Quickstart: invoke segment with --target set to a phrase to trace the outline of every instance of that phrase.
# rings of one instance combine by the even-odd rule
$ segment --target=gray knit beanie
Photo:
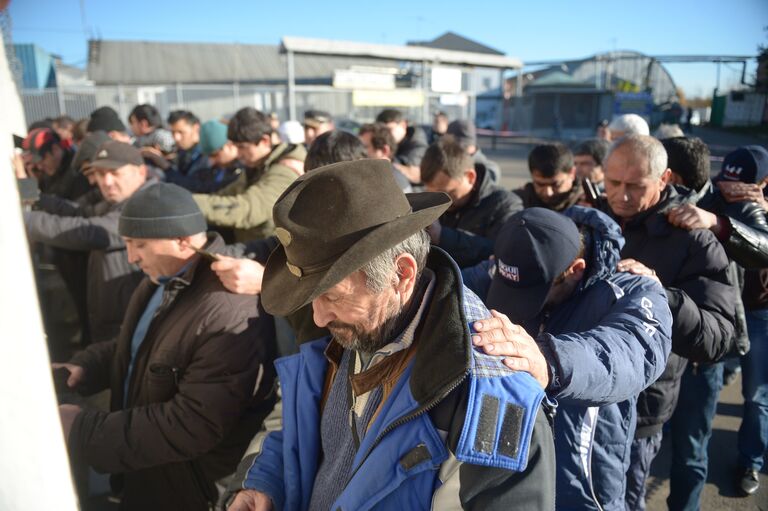
[[[197,234],[206,231],[207,225],[203,215],[193,198],[190,192],[174,184],[166,183],[159,183],[147,187],[135,193],[126,203],[121,213],[118,231],[121,236],[133,238],[168,239],[182,237]]]

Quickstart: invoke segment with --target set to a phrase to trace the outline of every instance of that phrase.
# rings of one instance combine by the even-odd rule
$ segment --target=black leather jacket
[[[718,189],[709,182],[695,194],[697,200],[696,205],[721,217],[726,223],[725,229],[716,235],[732,262],[729,270],[742,292],[744,287],[744,270],[768,267],[768,223],[765,210],[756,203],[747,201],[732,203],[727,202]],[[740,297],[736,307],[736,316],[734,336],[734,349],[740,355],[747,353],[750,347],[746,327],[746,318],[740,292]]]
[[[747,201],[732,203],[726,202],[719,190],[714,187],[711,182],[696,194],[700,197],[696,205],[721,217],[725,218],[727,222],[727,238],[718,237],[730,258],[745,269],[756,269],[768,267],[768,222],[766,218],[766,211],[756,203]]]

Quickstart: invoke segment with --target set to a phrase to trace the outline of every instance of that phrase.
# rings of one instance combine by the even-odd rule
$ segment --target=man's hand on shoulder
[[[691,204],[685,204],[680,206],[673,208],[668,212],[667,217],[668,221],[673,225],[686,230],[701,229],[717,229],[720,221],[717,215],[705,210]]]
[[[152,162],[154,165],[163,170],[167,170],[171,165],[171,164],[164,156],[162,152],[158,149],[154,147],[150,146],[145,146],[140,149],[142,156]]]
[[[227,509],[227,511],[269,511],[273,509],[272,502],[268,495],[255,490],[242,490],[237,493],[234,500]]]
[[[485,352],[491,355],[503,356],[505,365],[512,369],[530,373],[546,390],[550,379],[548,363],[535,341],[521,326],[513,324],[506,315],[493,310],[491,312],[492,317],[474,323],[473,327],[478,332],[471,337],[475,346],[482,347]]]
[[[646,276],[660,282],[660,281],[654,270],[646,266],[642,263],[636,260],[629,258],[620,261],[617,266],[617,270],[620,272],[628,272],[637,275]]]
[[[211,264],[211,268],[217,275],[226,289],[233,293],[240,294],[256,295],[260,293],[262,284],[264,270],[264,266],[257,262],[249,259],[240,259],[219,255],[219,260]]]

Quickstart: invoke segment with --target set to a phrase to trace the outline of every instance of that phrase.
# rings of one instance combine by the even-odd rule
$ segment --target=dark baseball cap
[[[468,120],[461,119],[459,120],[455,120],[449,123],[447,127],[446,134],[451,135],[460,143],[468,145],[475,145],[477,139],[476,132],[476,128],[473,122]]]
[[[86,163],[90,164],[94,159],[98,151],[103,144],[111,139],[105,131],[96,131],[91,133],[88,133],[79,146],[72,163],[72,167],[76,170],[87,170],[82,168]]]
[[[725,156],[720,173],[716,176],[715,180],[734,181],[738,181],[746,183],[761,183],[768,175],[768,151],[761,146],[755,145],[751,145],[738,148]]]
[[[495,271],[486,301],[488,307],[499,311],[509,316],[512,321],[517,323],[533,319],[542,310],[547,296],[555,279],[565,271],[578,256],[581,245],[579,232],[575,223],[569,218],[561,214],[545,208],[528,208],[512,216],[505,224],[497,235],[494,252],[495,258]]]
[[[322,124],[331,122],[332,118],[331,114],[325,111],[317,110],[307,110],[304,114],[304,125],[306,125],[315,128],[319,127]]]
[[[144,162],[140,150],[133,146],[126,143],[111,140],[102,144],[98,149],[94,158],[89,165],[89,169],[98,168],[117,169],[126,165],[132,165],[141,166]]]

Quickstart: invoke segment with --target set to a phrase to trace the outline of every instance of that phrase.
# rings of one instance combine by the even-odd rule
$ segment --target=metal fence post
[[[288,49],[287,56],[288,88],[289,120],[296,120],[296,96],[295,75],[294,52],[289,50]]]
[[[57,99],[58,107],[60,116],[66,115],[66,107],[64,95],[61,87],[58,80],[56,80],[56,86],[55,91]]]
[[[515,122],[511,123],[510,129],[514,128],[518,130],[523,130],[522,121],[523,84],[523,69],[521,65],[517,70],[515,98],[514,112]]]
[[[118,84],[117,89],[118,101],[119,113],[121,118],[125,118],[127,115],[125,105],[125,94],[124,89],[122,84]]]
[[[504,127],[504,88],[505,80],[504,75],[505,69],[499,69],[499,84],[500,90],[498,110],[496,130],[502,130]]]
[[[476,88],[468,94],[467,92],[465,97],[469,98],[468,99],[468,104],[466,108],[468,109],[467,118],[476,124],[477,110],[477,101],[476,92],[477,88]]]
[[[422,87],[423,101],[421,113],[421,118],[420,122],[424,124],[428,122],[429,114],[429,97],[431,77],[429,75],[430,69],[427,61],[422,61]]]

